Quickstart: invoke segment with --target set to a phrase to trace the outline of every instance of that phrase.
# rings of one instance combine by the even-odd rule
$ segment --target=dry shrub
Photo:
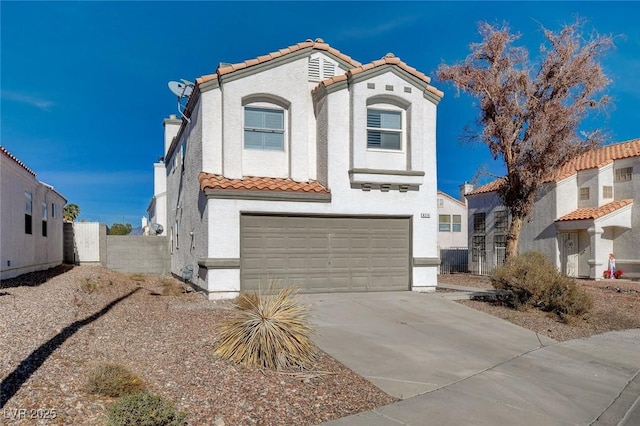
[[[133,273],[135,274],[130,274],[129,277],[132,281],[139,282],[145,282],[146,280],[146,279],[145,275],[138,273]]]
[[[309,307],[301,303],[297,295],[298,289],[294,287],[284,287],[271,296],[261,292],[252,293],[256,296],[240,296],[233,316],[217,326],[219,337],[215,352],[219,356],[246,366],[279,370],[295,367],[301,368],[312,363],[315,358],[314,346],[311,341],[312,330],[308,319]],[[272,293],[278,285],[271,283],[268,292]]]
[[[184,288],[181,283],[171,278],[163,278],[160,282],[162,289],[162,296],[179,296],[185,292]]]
[[[249,292],[243,292],[238,296],[234,302],[237,308],[241,310],[246,310],[254,308],[258,305],[260,301],[260,297],[258,293],[254,291]]]
[[[512,295],[504,301],[507,305],[517,309],[525,306],[537,308],[547,312],[552,312],[565,322],[570,322],[572,317],[585,314],[593,307],[593,302],[590,296],[576,285],[573,279],[563,276],[549,260],[545,255],[539,252],[527,252],[517,257],[509,259],[505,265],[495,270],[491,277],[491,282],[495,289],[509,291]]]
[[[97,290],[99,286],[98,282],[94,280],[89,278],[85,278],[81,283],[81,287],[84,291],[88,293],[92,293]]]
[[[152,394],[146,391],[142,391],[126,395],[121,398],[107,407],[106,420],[106,426],[126,426],[130,425],[143,426],[181,426],[186,424],[186,414],[177,411],[171,403],[158,395]]]
[[[118,364],[105,363],[100,364],[90,371],[87,383],[87,389],[90,393],[113,397],[117,397],[139,391],[144,390],[144,384],[140,377],[137,376],[124,367]]]

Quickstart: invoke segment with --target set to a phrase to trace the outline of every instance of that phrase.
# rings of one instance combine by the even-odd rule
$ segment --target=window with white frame
[[[53,203],[51,204],[52,218],[55,218],[59,216],[58,208],[57,204]]]
[[[25,192],[25,234],[32,234],[32,225],[33,203],[33,195],[29,192]]]
[[[624,168],[620,168],[615,170],[615,181],[618,182],[629,181],[632,179],[632,175],[633,169],[632,167],[626,167]]]
[[[438,198],[437,202],[438,204],[438,208],[443,208],[444,206],[444,200],[442,198]]]
[[[403,116],[402,111],[394,110],[386,110],[375,108],[367,108],[367,148],[372,149],[397,150],[402,150],[403,146],[403,133],[402,128]]]
[[[603,198],[608,199],[612,199],[613,197],[613,186],[606,185],[604,186],[603,187]]]
[[[41,206],[42,210],[42,235],[43,237],[47,237],[47,227],[48,211],[47,204],[46,202],[42,202]]]
[[[439,232],[450,232],[451,230],[451,219],[450,215],[439,215]]]
[[[462,226],[462,224],[461,215],[452,215],[452,232],[461,232]]]
[[[276,109],[246,106],[244,109],[244,149],[254,149],[284,151],[284,146],[285,135],[284,126],[284,110],[280,109]]]

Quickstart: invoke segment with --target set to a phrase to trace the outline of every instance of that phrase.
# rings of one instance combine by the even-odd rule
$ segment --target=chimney
[[[466,204],[466,199],[465,195],[470,192],[474,189],[473,185],[465,181],[464,184],[463,184],[459,186],[460,194],[460,200]]]
[[[176,114],[171,114],[169,117],[163,120],[164,130],[164,154],[165,158],[172,141],[177,134],[181,126],[182,120],[177,118]]]

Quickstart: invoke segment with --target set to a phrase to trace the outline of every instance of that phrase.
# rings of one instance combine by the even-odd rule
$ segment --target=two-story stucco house
[[[306,292],[399,290],[434,291],[437,279],[436,110],[443,93],[430,85],[430,78],[390,54],[365,66],[319,40],[309,40],[238,64],[221,64],[215,73],[197,78],[182,119],[165,119],[166,227],[171,243],[172,271],[206,291],[211,299],[235,297],[239,291],[264,286],[272,278],[299,286]]]
[[[36,180],[36,174],[4,147],[0,147],[0,279],[7,279],[30,272],[43,270],[60,265],[63,261],[63,221],[62,212],[67,200],[51,186]]]
[[[564,274],[574,277],[588,277],[599,280],[607,268],[609,253],[615,253],[617,266],[628,277],[640,277],[640,206],[633,201],[640,198],[640,139],[630,141],[604,146],[586,153],[570,162],[549,179],[537,195],[533,211],[524,226],[519,244],[519,251],[536,250],[546,254]],[[475,272],[485,273],[504,260],[509,217],[508,211],[501,204],[495,192],[501,182],[497,180],[470,192],[467,196],[469,210],[469,229],[470,269]]]

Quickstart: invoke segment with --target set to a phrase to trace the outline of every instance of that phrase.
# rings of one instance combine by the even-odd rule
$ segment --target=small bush
[[[144,282],[146,281],[146,277],[142,274],[138,273],[133,273],[135,274],[130,274],[129,277],[132,281],[139,282]]]
[[[277,370],[308,365],[312,363],[315,357],[314,347],[311,341],[312,330],[308,321],[309,307],[302,304],[297,297],[298,288],[287,287],[280,290],[274,295],[268,295],[258,292],[253,296],[241,295],[237,303],[238,309],[232,317],[218,325],[219,339],[215,353],[221,357],[247,366]],[[276,288],[273,282],[269,287],[269,294]]]
[[[237,308],[241,310],[246,310],[254,308],[258,305],[260,301],[260,297],[258,293],[254,291],[249,292],[243,292],[238,296],[234,302]]]
[[[126,426],[130,425],[143,426],[172,426],[185,425],[186,413],[177,412],[172,404],[160,396],[152,394],[146,391],[142,391],[126,395],[121,398],[107,407],[107,426]]]
[[[90,393],[113,397],[117,397],[144,389],[144,383],[140,378],[121,365],[106,363],[97,366],[89,373],[89,377],[87,381],[87,389]]]
[[[98,282],[89,278],[85,278],[81,283],[81,288],[85,291],[89,293],[92,293],[97,290],[99,286]]]
[[[160,282],[162,286],[162,296],[177,296],[185,293],[184,286],[183,288],[182,284],[175,280],[170,278],[163,278]]]
[[[546,256],[538,252],[528,252],[511,259],[503,266],[495,270],[491,277],[491,281],[494,288],[511,292],[513,296],[505,300],[507,305],[517,309],[526,306],[538,308],[544,311],[556,313],[562,321],[568,322],[571,317],[585,314],[592,308],[593,302],[590,296],[578,287],[574,280],[562,275],[549,260]]]

